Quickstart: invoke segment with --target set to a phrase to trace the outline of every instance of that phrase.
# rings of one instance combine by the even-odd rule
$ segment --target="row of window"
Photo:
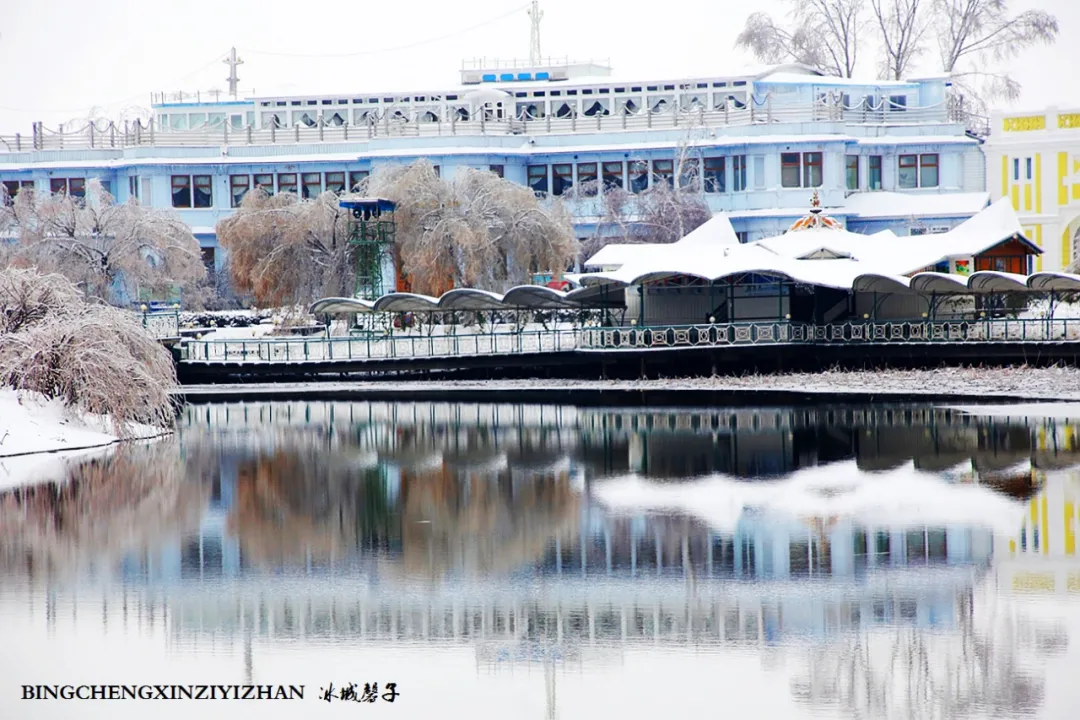
[[[606,95],[613,94],[670,91],[677,90],[675,83],[663,85],[636,85],[590,88],[573,88],[549,90],[515,91],[514,96],[518,98],[530,97],[535,98],[569,96]],[[459,100],[459,95],[454,94],[425,96],[373,96],[362,98],[353,98],[351,104],[380,104],[423,103]],[[328,99],[283,100],[261,101],[260,106],[265,107],[348,105],[350,101],[346,97],[334,100]],[[679,84],[679,90],[717,88],[729,87],[728,81],[706,81]],[[746,81],[732,81],[730,87],[746,87]]]
[[[677,169],[675,159],[666,159],[527,165],[527,185],[539,195],[565,195],[577,186],[581,195],[595,195],[599,188],[625,188],[635,194],[664,183],[676,187],[713,193],[728,192],[730,159],[730,189],[736,192],[747,190],[747,155],[734,155],[684,159]],[[230,204],[237,208],[250,188],[258,187],[270,194],[289,192],[298,194],[303,198],[313,198],[325,191],[340,193],[354,190],[369,175],[368,171],[336,172],[238,174],[229,176]],[[781,153],[781,187],[786,188],[817,188],[823,185],[823,153],[815,152]],[[905,189],[937,187],[939,183],[939,155],[929,153],[898,156],[898,188]],[[173,175],[171,179],[172,207],[177,208],[211,208],[213,204],[213,177],[209,175]],[[50,178],[50,193],[63,193],[79,198],[86,197],[86,178]],[[867,190],[882,190],[882,155],[866,156]],[[860,155],[846,155],[845,160],[846,189],[852,191],[860,190]],[[33,181],[3,181],[8,203],[23,189],[34,187]],[[755,156],[756,189],[764,189],[764,157]],[[129,176],[129,195],[139,199],[140,188],[138,176]],[[489,171],[504,177],[504,165],[490,165]],[[111,192],[109,181],[101,181],[105,190]]]

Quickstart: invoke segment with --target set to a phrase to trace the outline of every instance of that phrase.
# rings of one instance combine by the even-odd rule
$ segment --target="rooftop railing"
[[[728,102],[718,109],[675,107],[658,111],[619,112],[590,115],[580,114],[561,117],[494,119],[487,113],[477,113],[468,119],[459,118],[455,108],[445,108],[448,118],[429,115],[427,110],[412,110],[412,116],[385,113],[380,118],[357,124],[326,120],[321,116],[310,125],[301,123],[291,127],[235,128],[226,123],[185,130],[162,128],[154,119],[147,122],[88,124],[82,127],[52,130],[34,122],[31,134],[0,135],[0,153],[72,149],[113,149],[135,147],[216,147],[224,145],[248,145],[252,146],[365,141],[372,138],[509,136],[555,135],[692,128],[712,128],[819,122],[836,122],[857,125],[909,125],[964,122],[946,103],[924,107],[870,106],[847,107],[830,99],[801,104],[774,104],[771,98],[741,102]]]

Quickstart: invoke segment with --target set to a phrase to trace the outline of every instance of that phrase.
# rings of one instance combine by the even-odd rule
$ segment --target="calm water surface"
[[[72,465],[69,479],[0,493],[0,718],[282,717],[655,718],[821,718],[1080,717],[1080,561],[1075,555],[1080,503],[1080,419],[990,415],[908,406],[729,409],[591,409],[559,406],[365,402],[281,402],[187,406],[175,438],[146,445],[131,445]],[[306,699],[292,702],[23,702],[20,685],[82,683],[303,684]],[[366,704],[318,698],[352,683],[396,683],[397,699]]]

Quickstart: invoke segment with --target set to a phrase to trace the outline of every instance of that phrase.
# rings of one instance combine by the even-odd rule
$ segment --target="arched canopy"
[[[1069,292],[1080,291],[1080,275],[1060,272],[1037,272],[1028,277],[1027,284],[1030,290],[1044,292]]]
[[[353,298],[331,297],[321,299],[312,304],[309,311],[313,314],[336,314],[359,313],[369,313],[373,311],[374,302],[372,301]]]
[[[413,312],[432,311],[438,309],[438,299],[428,296],[403,292],[395,292],[380,297],[373,303],[373,309],[378,312]]]
[[[1027,276],[995,271],[979,271],[972,274],[968,280],[968,285],[972,291],[981,293],[1014,292],[1028,291]]]
[[[559,309],[573,307],[574,303],[567,301],[567,293],[559,291],[549,287],[537,285],[529,285],[527,286],[519,286],[508,290],[503,299],[504,303],[508,305],[541,309]]]
[[[864,274],[856,277],[852,284],[853,292],[867,292],[890,293],[910,291],[910,283],[911,279],[906,277],[880,274]]]
[[[921,272],[912,276],[910,285],[913,290],[922,293],[945,294],[972,294],[972,290],[968,283],[970,277],[961,275],[932,272]]]
[[[505,309],[502,296],[493,292],[469,288],[456,288],[445,293],[437,301],[438,310],[484,311]]]

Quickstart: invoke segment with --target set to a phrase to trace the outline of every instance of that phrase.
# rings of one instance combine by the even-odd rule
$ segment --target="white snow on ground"
[[[247,340],[263,338],[276,329],[275,325],[267,323],[245,327],[229,327],[209,329],[201,335],[201,340]]]
[[[1040,368],[1014,367],[1010,368],[945,368],[930,370],[837,371],[742,376],[619,381],[530,379],[483,381],[341,382],[219,385],[213,386],[187,386],[177,391],[195,397],[202,390],[216,394],[224,392],[277,391],[294,393],[300,390],[397,392],[405,395],[413,391],[452,390],[470,389],[497,392],[517,390],[698,390],[761,390],[806,393],[850,393],[873,394],[887,400],[888,395],[944,395],[973,399],[1008,397],[1050,401],[1067,400],[1080,401],[1080,369],[1067,367]]]
[[[1015,418],[1042,418],[1065,419],[1080,419],[1080,403],[1074,402],[1053,402],[1047,403],[1012,404],[985,406],[951,406],[947,408],[972,415]]]
[[[591,486],[593,497],[614,512],[664,511],[682,513],[700,518],[718,532],[733,533],[746,510],[756,510],[773,518],[797,521],[815,518],[856,518],[863,524],[894,528],[960,524],[984,526],[1003,533],[1012,533],[1022,522],[1027,505],[982,486],[949,483],[936,475],[920,473],[909,467],[881,473],[869,473],[858,469],[854,460],[806,469],[786,479],[768,482],[743,481],[718,475],[678,484],[654,483],[636,476],[600,481]]]
[[[0,388],[0,490],[23,483],[63,478],[64,466],[74,458],[85,459],[87,451],[100,450],[119,441],[106,417],[68,411],[60,400],[47,400],[38,394]],[[133,437],[146,438],[162,435],[162,430],[148,426],[131,427]]]

